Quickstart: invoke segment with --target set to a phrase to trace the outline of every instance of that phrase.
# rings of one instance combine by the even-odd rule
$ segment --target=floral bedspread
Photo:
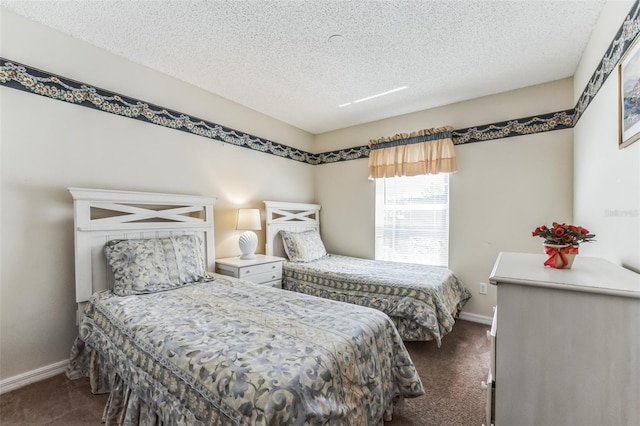
[[[285,262],[283,272],[283,288],[289,290],[378,309],[390,316],[404,340],[436,340],[439,347],[442,337],[452,330],[456,316],[471,296],[470,292],[456,276],[448,268],[422,265],[372,260],[330,254],[317,260],[304,263]]]
[[[113,407],[105,409],[106,420],[137,424],[143,417],[156,416],[155,423],[177,425],[292,425],[323,424],[380,425],[392,415],[394,402],[405,397],[415,397],[424,393],[421,381],[396,329],[387,316],[375,310],[285,291],[215,274],[215,280],[157,293],[119,297],[108,291],[96,293],[86,307],[80,334],[74,346],[67,374],[69,378],[91,375],[93,388],[126,388],[119,396],[112,394],[109,400],[120,399],[121,413],[112,413]]]

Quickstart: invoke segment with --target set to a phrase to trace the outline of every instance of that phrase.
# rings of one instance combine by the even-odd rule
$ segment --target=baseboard
[[[65,372],[68,364],[68,360],[64,360],[59,362],[17,375],[0,381],[0,394],[12,391],[25,386],[54,376]]]
[[[489,316],[485,316],[471,313],[462,312],[458,315],[460,319],[478,323],[489,325],[493,324],[492,323],[493,318]]]

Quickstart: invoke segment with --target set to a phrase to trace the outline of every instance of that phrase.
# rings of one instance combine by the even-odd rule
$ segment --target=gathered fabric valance
[[[392,137],[387,137],[375,140],[370,140],[369,145],[371,149],[369,156],[369,179],[383,178],[401,176],[413,176],[426,174],[453,173],[457,171],[457,165],[455,151],[452,136],[453,127],[447,126],[439,128],[426,129],[408,134],[397,134]]]

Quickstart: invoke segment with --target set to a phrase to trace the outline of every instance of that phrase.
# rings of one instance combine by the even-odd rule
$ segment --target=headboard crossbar
[[[277,209],[273,209],[271,212],[272,218],[272,223],[281,223],[301,221],[302,222],[315,222],[315,211],[311,210],[306,210],[297,212],[295,211],[289,211]]]
[[[215,267],[213,207],[216,198],[188,195],[154,193],[78,188],[68,188],[74,200],[74,230],[76,303],[87,302],[94,292],[111,288],[112,284],[112,276],[104,255],[104,247],[107,242],[114,239],[134,239],[157,238],[189,234],[199,235],[203,244],[203,251],[208,270],[213,271]]]
[[[269,201],[264,201],[266,208],[266,242],[265,253],[268,255],[287,257],[278,231],[283,230],[294,232],[301,232],[309,230],[313,230],[320,231],[320,212],[321,206],[317,204],[298,203]]]
[[[154,209],[141,206],[134,206],[129,204],[115,203],[94,202],[90,204],[91,211],[98,209],[104,212],[117,213],[124,213],[108,217],[96,218],[90,217],[90,226],[99,225],[105,223],[119,223],[136,222],[144,220],[163,219],[168,221],[179,222],[201,223],[204,220],[200,217],[188,216],[188,214],[199,213],[205,209],[205,205],[195,205],[179,207],[164,208]]]

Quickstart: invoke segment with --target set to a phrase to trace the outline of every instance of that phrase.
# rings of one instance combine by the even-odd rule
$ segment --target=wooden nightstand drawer
[[[282,289],[282,280],[274,280],[276,281],[272,281],[261,284],[267,286]]]
[[[256,282],[260,282],[250,278],[256,276],[271,273],[276,273],[276,272],[280,274],[278,278],[281,278],[282,266],[281,268],[282,262],[271,262],[269,263],[252,265],[239,268],[239,278],[245,279]]]
[[[277,268],[276,270],[260,273],[255,273],[251,272],[243,275],[241,274],[240,278],[257,283],[266,283],[277,280],[281,280],[282,276],[282,268]]]
[[[255,259],[242,260],[237,257],[221,259],[216,259],[216,269],[218,273],[231,276],[263,285],[282,288],[282,264],[285,259],[280,257],[260,255],[256,255]]]

